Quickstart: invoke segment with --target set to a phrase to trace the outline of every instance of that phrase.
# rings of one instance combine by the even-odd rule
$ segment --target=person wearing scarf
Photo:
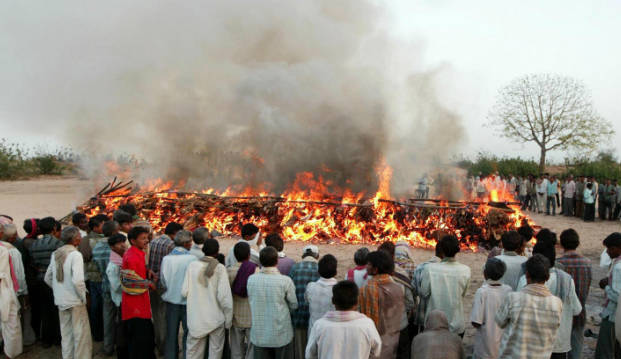
[[[231,328],[233,317],[233,300],[226,268],[215,258],[219,251],[219,244],[216,239],[211,238],[204,241],[202,250],[205,256],[199,260],[195,260],[190,262],[185,273],[181,294],[187,301],[187,312],[192,314],[187,318],[187,346],[186,359],[201,359],[205,357],[207,342],[209,347],[208,358],[221,358],[224,350],[225,344],[226,329]],[[196,259],[195,255],[187,254],[191,256]]]
[[[356,266],[348,271],[346,276],[346,280],[353,281],[360,288],[364,286],[369,278],[367,274],[367,258],[369,251],[367,247],[362,247],[357,250],[354,254],[354,262]]]
[[[495,320],[499,327],[504,329],[499,351],[499,359],[549,359],[552,354],[557,333],[561,323],[563,304],[560,298],[552,294],[545,284],[550,276],[550,262],[546,257],[540,254],[535,254],[525,262],[527,284],[523,289],[508,294],[495,316]]]
[[[351,281],[341,281],[332,287],[332,302],[336,310],[327,312],[323,317],[316,321],[310,330],[306,352],[306,358],[311,359],[335,358],[362,359],[375,358],[380,354],[382,347],[382,341],[373,321],[363,314],[357,311],[359,290],[355,283]]]
[[[187,269],[189,264],[198,259],[188,251],[192,245],[192,233],[186,230],[181,230],[176,233],[174,240],[175,248],[167,255],[163,258],[160,270],[160,286],[163,290],[161,297],[166,305],[166,331],[164,357],[168,359],[176,359],[179,352],[179,345],[178,341],[179,331],[179,327],[183,326],[183,338],[182,345],[185,358],[188,331],[187,322],[187,315],[186,298],[182,294],[182,287]]]
[[[381,337],[382,343],[381,353],[379,359],[395,358],[397,354],[397,349],[399,341],[402,318],[404,310],[404,291],[401,285],[396,283],[392,278],[391,274],[394,272],[394,264],[393,259],[385,250],[379,250],[368,254],[368,274],[373,277],[367,282],[366,287],[361,288],[358,299],[360,312],[373,320]]]
[[[247,353],[253,351],[250,341],[251,315],[250,306],[248,300],[247,284],[248,278],[258,270],[258,265],[250,261],[251,253],[250,246],[244,242],[238,242],[233,248],[237,263],[227,269],[229,280],[231,286],[233,297],[233,311],[232,326],[230,330],[231,359],[242,359],[246,358]]]
[[[10,255],[8,250],[5,246],[0,246],[0,326],[4,343],[4,353],[9,358],[13,358],[21,354],[23,349],[21,324],[18,313],[20,306],[13,284],[11,277],[10,260]]]
[[[86,306],[86,287],[84,275],[84,263],[82,255],[76,248],[81,240],[79,228],[72,226],[68,226],[61,231],[60,240],[65,244],[53,252],[50,263],[44,277],[45,283],[53,289],[54,303],[58,307],[60,323],[62,355],[63,358],[90,358],[92,354],[92,347],[90,327]]]

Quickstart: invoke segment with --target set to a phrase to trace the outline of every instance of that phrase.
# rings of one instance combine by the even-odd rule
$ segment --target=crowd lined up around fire
[[[73,215],[72,225],[64,226],[52,217],[25,220],[23,227],[28,236],[18,239],[16,225],[9,216],[0,216],[0,314],[4,353],[10,358],[18,357],[25,347],[38,341],[45,347],[60,345],[63,358],[92,358],[94,341],[103,341],[103,354],[120,358],[155,358],[157,351],[167,359],[186,358],[382,358],[466,358],[462,337],[468,324],[476,328],[473,351],[475,358],[581,358],[586,318],[585,305],[592,277],[590,260],[576,252],[580,244],[579,234],[571,228],[559,234],[562,253],[556,254],[557,235],[546,228],[535,233],[528,224],[502,235],[500,247],[492,250],[482,270],[486,280],[476,292],[472,308],[464,308],[464,298],[470,285],[471,269],[457,260],[461,245],[455,236],[438,232],[434,255],[423,263],[415,263],[407,242],[384,242],[374,249],[360,248],[354,253],[355,268],[348,268],[345,280],[337,280],[337,258],[311,244],[303,247],[302,260],[297,263],[285,254],[284,241],[278,234],[265,235],[252,223],[241,225],[238,242],[225,254],[221,253],[219,243],[207,228],[186,229],[172,221],[161,235],[154,235],[149,223],[137,217],[134,206],[126,203],[110,217],[100,214],[89,218],[80,212]],[[606,295],[595,358],[619,358],[619,345],[615,337],[615,317],[621,285],[621,233],[612,233],[602,241],[609,257],[610,274],[599,282]],[[527,245],[534,236],[537,242],[532,248]]]
[[[539,176],[531,175],[524,177],[510,175],[505,177],[495,174],[488,176],[481,175],[469,177],[466,182],[465,186],[467,194],[470,198],[489,199],[491,191],[497,191],[501,193],[508,193],[511,197],[520,202],[522,209],[541,214],[554,215],[558,214],[577,217],[587,221],[595,221],[596,209],[598,218],[602,220],[619,220],[621,215],[621,184],[615,179],[606,179],[598,182],[594,177],[569,175],[563,179],[547,173]],[[428,192],[428,185],[426,180],[421,180],[418,185],[426,187]]]

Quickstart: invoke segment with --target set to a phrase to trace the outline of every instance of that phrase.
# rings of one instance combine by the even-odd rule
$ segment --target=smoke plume
[[[109,153],[131,153],[146,162],[134,176],[184,180],[191,186],[264,186],[276,192],[285,189],[303,171],[322,177],[330,186],[372,192],[377,188],[377,168],[384,160],[394,168],[393,191],[404,192],[412,189],[418,177],[451,154],[460,144],[464,133],[459,117],[443,105],[435,71],[421,71],[422,53],[392,38],[387,27],[388,17],[380,4],[361,0],[261,1],[232,0],[172,2],[143,1],[77,5],[74,9],[54,13],[57,29],[52,40],[64,45],[50,49],[50,64],[63,64],[44,77],[39,96],[33,102],[68,120],[63,122],[66,141],[96,157]],[[85,168],[101,168],[101,163],[92,158]]]

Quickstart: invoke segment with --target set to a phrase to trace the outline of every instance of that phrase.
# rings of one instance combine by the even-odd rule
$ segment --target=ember
[[[171,183],[155,182],[142,188],[129,188],[130,183],[118,184],[115,180],[79,209],[89,216],[104,213],[109,215],[122,204],[131,203],[137,208],[140,217],[147,219],[156,231],[162,231],[166,224],[172,221],[181,222],[188,230],[203,226],[226,235],[237,234],[241,223],[253,222],[265,233],[278,231],[284,239],[330,243],[345,243],[358,244],[404,240],[417,247],[433,247],[438,231],[456,235],[460,239],[463,248],[476,251],[479,246],[488,247],[490,238],[496,238],[506,230],[514,229],[528,220],[510,195],[496,191],[490,191],[490,201],[448,201],[440,199],[417,199],[395,200],[389,196],[390,170],[386,169],[380,171],[379,189],[373,198],[366,198],[364,193],[355,194],[344,190],[340,195],[332,195],[320,178],[314,181],[312,173],[301,174],[290,189],[279,195],[248,189],[240,191],[227,190],[220,192],[211,189],[199,192],[181,192]]]

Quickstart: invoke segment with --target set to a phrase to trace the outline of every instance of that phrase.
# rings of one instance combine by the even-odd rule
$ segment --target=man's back
[[[306,351],[306,358],[312,359],[317,358],[321,359],[338,358],[365,359],[378,356],[381,350],[381,340],[373,321],[364,315],[354,311],[335,311],[327,313],[323,318],[316,321],[309,334],[308,345]]]
[[[56,238],[48,234],[34,241],[30,248],[30,252],[32,260],[33,267],[37,270],[37,277],[42,280],[51,260],[51,256],[54,251],[62,246],[62,242]]]
[[[515,291],[518,285],[519,280],[522,273],[522,265],[527,259],[526,257],[518,255],[517,253],[510,251],[505,251],[504,253],[495,257],[505,263],[506,267],[505,273],[500,280],[503,284],[507,284]]]

